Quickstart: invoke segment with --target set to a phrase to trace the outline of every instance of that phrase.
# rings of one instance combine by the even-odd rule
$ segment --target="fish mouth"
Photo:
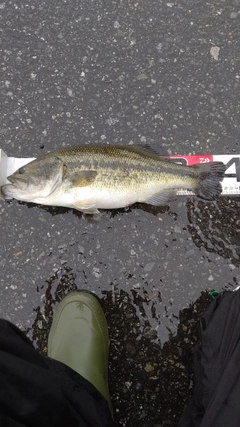
[[[7,176],[7,180],[14,185],[15,184],[14,177],[13,179],[10,175],[8,178]]]
[[[28,186],[28,180],[27,180],[24,178],[23,177],[16,179],[12,176],[8,176],[7,179],[14,187],[22,191],[25,190]]]
[[[8,199],[13,198],[13,193],[15,189],[16,191],[16,189],[13,185],[9,184],[6,184],[2,186],[0,190],[1,190],[1,195],[4,199]]]

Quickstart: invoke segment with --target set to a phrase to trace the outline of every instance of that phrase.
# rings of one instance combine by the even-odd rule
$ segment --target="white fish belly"
[[[138,193],[133,193],[116,190],[102,189],[91,188],[91,186],[85,186],[87,187],[74,188],[64,191],[59,190],[47,198],[37,198],[31,201],[35,203],[45,204],[46,205],[61,206],[73,208],[77,205],[83,209],[88,209],[89,207],[93,207],[97,209],[110,209],[119,208],[131,205],[137,201],[138,197]]]
[[[104,189],[99,189],[89,188],[85,190],[87,191],[76,192],[74,202],[78,202],[82,200],[84,202],[88,203],[98,209],[110,209],[119,208],[131,205],[137,201],[138,195],[137,193],[116,190]]]
[[[138,196],[137,194],[124,192],[114,191],[108,192],[110,191],[101,191],[100,193],[96,194],[94,198],[96,203],[96,208],[103,209],[111,209],[120,208],[128,206],[137,202]]]
[[[103,209],[113,209],[126,207],[138,202],[144,202],[156,194],[174,188],[172,183],[162,185],[156,182],[133,189],[109,188],[105,188],[93,186],[89,186],[68,188],[61,187],[47,198],[36,198],[30,201],[46,205],[60,206],[72,208],[84,209],[86,210],[90,208]],[[184,184],[178,187],[183,188]]]

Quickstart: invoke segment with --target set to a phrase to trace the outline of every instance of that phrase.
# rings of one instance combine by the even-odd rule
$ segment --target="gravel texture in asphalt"
[[[36,2],[8,0],[0,3],[1,35],[1,62],[0,147],[11,157],[36,157],[61,146],[92,143],[149,144],[159,152],[178,154],[240,154],[239,140],[240,86],[240,1],[162,1],[40,0]],[[198,338],[198,319],[210,301],[209,290],[235,289],[239,282],[240,251],[239,242],[240,216],[240,199],[223,197],[208,203],[193,197],[175,197],[167,208],[138,205],[117,211],[102,211],[100,215],[92,217],[66,208],[45,207],[13,201],[0,202],[1,245],[0,250],[0,314],[25,331],[40,352],[47,353],[47,338],[53,313],[59,301],[71,290],[86,289],[97,294],[106,313],[110,336],[110,386],[116,425],[123,426],[159,427],[176,426],[184,406],[191,394],[193,382],[192,349]]]

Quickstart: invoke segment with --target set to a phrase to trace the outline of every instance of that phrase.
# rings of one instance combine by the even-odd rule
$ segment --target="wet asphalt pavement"
[[[149,144],[160,152],[176,154],[240,154],[240,76],[240,1],[154,1],[78,1],[40,0],[36,2],[10,1],[0,3],[1,31],[1,67],[0,146],[9,156],[35,157],[64,145],[96,143],[135,144]],[[174,199],[168,207],[155,208],[145,205],[137,205],[127,209],[101,212],[99,216],[86,216],[70,209],[38,206],[14,201],[0,203],[1,246],[0,251],[0,313],[27,333],[38,350],[46,354],[48,333],[53,313],[58,302],[72,289],[89,289],[100,297],[108,322],[111,341],[110,354],[110,386],[117,426],[175,427],[190,395],[193,382],[192,349],[198,337],[198,319],[210,301],[209,290],[233,289],[239,285],[240,249],[239,241],[240,219],[240,198],[223,198],[209,203],[182,196]]]

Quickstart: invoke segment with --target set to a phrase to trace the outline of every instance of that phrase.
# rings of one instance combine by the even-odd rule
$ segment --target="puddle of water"
[[[215,202],[208,203],[194,199],[178,198],[169,207],[157,208],[144,205],[113,212],[103,212],[99,217],[83,216],[77,212],[65,209],[31,207],[15,202],[6,205],[1,219],[4,232],[1,249],[1,295],[3,315],[26,331],[39,351],[47,354],[47,338],[55,308],[68,292],[78,289],[86,289],[96,293],[100,298],[107,318],[111,342],[110,355],[110,383],[116,419],[119,425],[156,424],[176,426],[185,402],[189,399],[193,379],[192,350],[198,336],[198,322],[200,316],[211,300],[209,290],[234,289],[238,284],[239,250],[239,200],[222,198]]]
[[[240,263],[240,248],[239,243],[240,239],[240,201],[236,198],[226,198],[222,197],[215,203],[207,204],[201,201],[188,201],[187,205],[188,211],[188,219],[189,223],[188,228],[192,236],[195,245],[199,248],[205,248],[206,252],[210,253],[214,253],[228,260],[232,265],[232,267],[239,267]]]

